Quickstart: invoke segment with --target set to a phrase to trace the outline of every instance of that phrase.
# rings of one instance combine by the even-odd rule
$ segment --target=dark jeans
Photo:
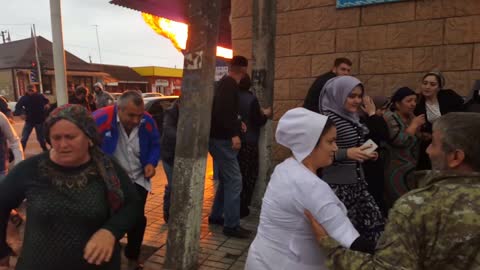
[[[22,131],[21,143],[22,143],[23,150],[25,150],[28,139],[33,129],[35,128],[37,139],[41,147],[44,151],[48,151],[46,144],[46,142],[44,136],[44,130],[43,132],[44,127],[44,123],[37,124],[33,124],[26,121]]]
[[[210,138],[209,150],[215,162],[219,180],[219,184],[215,196],[210,218],[214,220],[220,220],[224,216],[224,227],[231,228],[237,228],[240,224],[240,194],[242,190],[242,178],[237,158],[237,151],[233,150],[231,140],[220,140]]]
[[[136,189],[139,195],[141,202],[141,208],[138,210],[142,212],[137,217],[137,221],[135,226],[127,232],[127,236],[128,240],[125,250],[125,256],[129,259],[134,260],[138,260],[139,258],[144,235],[147,222],[146,216],[144,214],[145,210],[145,206],[148,194],[148,191],[141,186],[137,184],[135,184]]]
[[[163,211],[164,215],[164,219],[167,223],[168,222],[169,216],[169,211],[171,203],[171,199],[172,185],[173,169],[172,165],[171,165],[166,162],[162,161],[164,170],[167,178],[167,185],[165,186],[164,195]]]

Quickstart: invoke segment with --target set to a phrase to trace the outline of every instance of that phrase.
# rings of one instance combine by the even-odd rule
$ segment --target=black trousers
[[[146,216],[144,214],[145,210],[145,206],[148,194],[148,191],[143,187],[137,184],[135,184],[136,189],[139,195],[141,202],[141,208],[139,209],[140,213],[137,217],[137,221],[135,226],[127,232],[127,236],[128,240],[125,250],[125,256],[129,259],[134,260],[138,260],[140,256],[141,248],[143,240],[147,222]]]
[[[257,144],[252,144],[244,143],[241,148],[238,154],[238,158],[240,169],[242,176],[242,187],[240,207],[242,215],[248,215],[249,207],[251,203],[256,182],[258,177],[259,169],[259,152]]]

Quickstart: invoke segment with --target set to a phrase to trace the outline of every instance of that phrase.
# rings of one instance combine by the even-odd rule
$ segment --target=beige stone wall
[[[274,105],[274,119],[278,120],[283,113],[289,109],[301,105],[308,89],[316,76],[328,71],[331,67],[334,59],[341,56],[349,57],[354,63],[352,72],[364,82],[370,95],[390,95],[397,87],[408,86],[418,90],[422,74],[433,69],[441,69],[446,78],[446,87],[451,88],[463,95],[467,95],[475,79],[480,79],[480,0],[408,0],[400,2],[345,9],[336,9],[334,0],[277,0],[277,24]],[[232,0],[232,35],[234,52],[252,59],[252,42],[252,0]],[[274,155],[278,157],[286,153],[276,146]]]

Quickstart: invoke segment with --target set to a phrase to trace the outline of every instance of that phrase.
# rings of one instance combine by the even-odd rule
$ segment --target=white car
[[[157,97],[161,97],[165,96],[164,94],[160,93],[150,92],[146,92],[148,93],[142,93],[142,97],[145,98]]]

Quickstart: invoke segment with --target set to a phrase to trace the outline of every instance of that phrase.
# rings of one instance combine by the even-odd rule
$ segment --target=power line
[[[0,23],[1,26],[30,26],[33,24],[4,24]]]
[[[100,63],[102,63],[102,59],[100,45],[98,31],[98,25],[94,25],[95,29],[96,29],[96,33],[97,45],[99,53],[99,57]]]
[[[126,52],[108,49],[102,49],[103,52],[106,52],[112,54],[125,55],[132,56],[145,57],[160,58],[169,59],[169,57],[162,56],[156,55],[151,55],[137,54],[133,54],[129,52]],[[64,44],[69,47],[75,47],[93,50],[97,49],[95,47],[91,47],[83,45],[74,44],[68,43]]]

